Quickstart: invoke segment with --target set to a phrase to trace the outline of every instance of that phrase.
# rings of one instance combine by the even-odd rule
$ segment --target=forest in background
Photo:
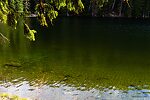
[[[111,17],[142,17],[146,18],[150,16],[150,0],[40,0],[44,3],[47,3],[53,5],[55,5],[55,4],[51,3],[52,1],[56,3],[56,6],[57,5],[60,5],[59,13],[64,16],[75,16],[73,15],[80,16],[88,16]],[[82,5],[83,3],[84,7],[83,12],[79,14],[72,12],[72,10],[69,10],[66,8],[70,6],[66,6],[65,8],[65,5],[70,5],[70,4],[66,2],[72,2],[72,4],[78,6],[82,8]],[[23,0],[27,2],[28,2],[29,8],[29,10],[33,13],[35,13],[35,7],[38,2],[37,0]],[[79,2],[79,1],[82,3],[81,5]],[[63,8],[60,7],[62,6]],[[57,8],[57,6],[55,7]]]
[[[118,17],[137,18],[149,18],[150,14],[150,1],[148,0],[0,0],[0,22],[9,26],[10,26],[15,29],[17,28],[18,20],[23,20],[22,23],[24,26],[24,35],[29,39],[32,41],[35,41],[35,36],[33,35],[37,32],[35,30],[31,30],[27,24],[26,22],[26,18],[29,17],[37,17],[38,20],[41,26],[43,26],[48,27],[48,23],[51,23],[53,26],[53,20],[57,18],[59,16],[78,16],[105,17]],[[7,40],[7,38],[1,33],[0,32],[0,37],[3,39]]]

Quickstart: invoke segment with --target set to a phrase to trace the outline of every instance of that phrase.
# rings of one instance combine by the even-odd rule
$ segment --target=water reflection
[[[54,84],[50,86],[49,85],[45,85],[38,87],[32,86],[28,83],[30,82],[25,81],[19,84],[14,84],[9,82],[9,83],[2,84],[0,88],[0,93],[9,93],[17,95],[21,97],[26,97],[27,99],[27,97],[33,100],[49,100],[47,99],[52,100],[50,99],[55,100],[75,100],[79,99],[80,100],[85,100],[83,99],[89,100],[94,99],[94,100],[99,97],[99,91],[95,89],[94,89],[87,91],[82,91],[78,90],[74,87],[70,87],[62,84]],[[7,87],[4,86],[7,84]]]
[[[23,81],[18,84],[15,84],[10,82],[3,84],[0,85],[0,93],[6,93],[18,95],[18,96],[31,99],[32,100],[107,100],[105,99],[114,100],[149,100],[150,98],[150,90],[145,89],[139,90],[134,89],[132,90],[118,90],[114,87],[111,88],[113,89],[108,88],[104,88],[101,90],[100,90],[93,88],[87,90],[83,90],[86,88],[84,87],[80,87],[80,89],[75,87],[71,87],[64,84],[59,84],[43,85],[39,87],[30,85],[31,84],[27,81]],[[17,81],[17,78],[16,80],[13,81]]]
[[[0,92],[6,92],[16,94],[23,97],[37,98],[37,99],[41,98],[43,100],[49,98],[58,100],[62,98],[66,100],[75,99],[90,99],[88,100],[97,99],[105,99],[110,98],[127,100],[137,98],[149,99],[149,87],[150,77],[149,79],[150,71],[150,64],[149,60],[150,56],[150,46],[149,27],[146,25],[136,21],[130,21],[129,20],[130,24],[126,23],[126,19],[121,22],[115,23],[112,21],[93,19],[84,20],[82,19],[67,19],[65,18],[61,20],[52,27],[46,28],[39,28],[37,22],[33,20],[33,26],[38,32],[36,36],[37,41],[33,42],[30,42],[24,38],[23,33],[23,27],[20,26],[19,30],[13,31],[15,35],[12,35],[12,29],[9,33],[6,27],[1,25],[0,32],[4,33],[6,31],[6,36],[10,37],[10,45],[4,48],[0,46],[0,75],[1,85]],[[5,27],[3,31],[2,27]],[[145,87],[146,83],[148,86]]]

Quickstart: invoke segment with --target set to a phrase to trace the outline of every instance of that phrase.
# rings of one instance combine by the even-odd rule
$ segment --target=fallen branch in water
[[[0,44],[4,44],[9,43],[9,39],[6,37],[1,33],[0,34]]]
[[[8,62],[10,63],[6,63],[5,62],[4,67],[14,67],[18,68],[22,67],[21,63],[17,62]]]

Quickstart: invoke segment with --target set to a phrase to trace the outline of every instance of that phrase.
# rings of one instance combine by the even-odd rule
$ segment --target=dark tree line
[[[105,0],[102,4],[98,2],[102,1],[103,0],[83,0],[84,4],[87,4],[84,6],[88,6],[85,10],[89,12],[85,12],[88,14],[86,15],[97,16],[102,16],[106,17],[104,16],[111,17],[143,17],[145,18],[150,16],[150,0],[109,0]]]
[[[26,17],[37,17],[37,18],[40,23],[40,25],[48,27],[48,23],[49,21],[52,25],[53,24],[53,20],[57,18],[57,16],[84,16],[103,17],[126,17],[145,18],[149,18],[150,14],[150,0],[0,0],[0,22],[8,25],[15,29],[17,28],[18,21],[21,17],[22,18],[24,27],[24,33],[26,37],[33,41],[35,41],[34,33],[36,33],[36,31],[34,30],[30,30],[30,29],[26,22]]]
[[[72,15],[81,16],[93,16],[110,17],[143,17],[145,18],[150,16],[150,0],[82,0],[83,6],[84,4],[84,9],[82,13],[78,14],[73,13],[75,12],[66,11],[68,10],[64,8],[60,10],[61,15],[67,15],[74,16]],[[35,7],[38,1],[36,0],[30,0],[30,10],[33,14],[35,11]],[[53,0],[40,0],[38,0],[46,3],[48,3]],[[62,1],[64,0],[54,0],[55,1]],[[68,0],[66,0],[63,1],[67,1]]]

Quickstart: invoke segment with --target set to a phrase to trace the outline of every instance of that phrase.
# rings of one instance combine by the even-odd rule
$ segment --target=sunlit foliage
[[[7,21],[7,15],[9,12],[9,11],[6,5],[6,2],[4,2],[0,1],[0,22],[5,23],[6,25]]]
[[[81,0],[73,1],[72,3],[72,0],[68,0],[67,4],[67,8],[69,11],[73,11],[78,14],[79,14],[80,11],[81,13],[84,8],[84,6]]]
[[[49,20],[50,20],[52,24],[52,21],[54,18],[55,20],[58,15],[58,12],[54,10],[51,9],[48,13]]]
[[[13,95],[7,93],[4,93],[0,94],[0,100],[30,100],[26,98],[20,98],[19,96]]]
[[[23,0],[12,0],[10,1],[6,0],[4,1],[0,1],[0,22],[1,22],[10,26],[11,28],[16,29],[18,19],[23,15],[23,8],[24,10]],[[32,30],[29,29],[29,26],[28,29],[29,32],[26,32],[25,34],[27,38],[33,41],[35,41],[34,33],[36,33],[36,31]]]
[[[150,16],[150,1],[148,0],[32,0],[0,0],[0,22],[8,25],[15,29],[16,29],[17,23],[17,19],[22,16],[25,18],[26,17],[31,15],[28,14],[35,14],[37,17],[39,21],[41,26],[45,26],[48,27],[49,21],[53,26],[53,20],[56,19],[61,11],[64,11],[65,15],[80,15],[81,12],[86,13],[91,13],[86,15],[97,16],[117,17],[143,17],[145,18]],[[35,6],[31,8],[31,3],[35,2]],[[33,34],[32,35],[30,34],[32,37],[32,39],[28,37],[31,40],[36,40],[33,38]],[[25,20],[23,22],[27,24]],[[87,12],[83,12],[83,11],[85,11]],[[30,32],[33,33],[34,33],[35,32]],[[82,14],[85,15],[87,14]]]
[[[37,32],[34,30],[30,30],[29,26],[26,24],[24,24],[24,33],[27,38],[32,41],[35,41],[35,35],[33,35]]]
[[[58,15],[58,11],[62,8],[66,8],[67,10],[75,12],[77,14],[78,14],[83,11],[84,7],[84,6],[81,0],[52,0],[48,2],[46,2],[46,3],[41,0],[39,0],[39,1],[36,6],[35,8],[38,13],[38,18],[42,26],[48,26],[47,22],[46,18],[47,20],[47,16],[49,20],[52,24],[53,19],[57,19],[56,18]]]

